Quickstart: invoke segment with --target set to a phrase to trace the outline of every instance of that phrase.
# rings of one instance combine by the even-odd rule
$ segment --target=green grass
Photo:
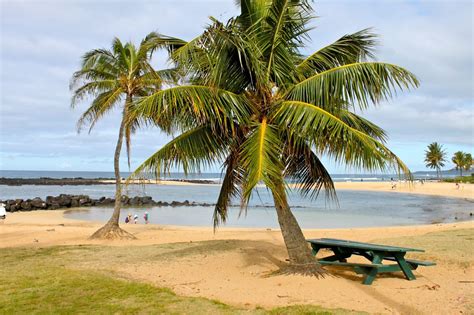
[[[446,231],[429,233],[422,235],[398,238],[389,238],[374,240],[373,242],[391,245],[424,249],[426,253],[409,253],[409,257],[425,260],[433,260],[438,263],[455,264],[463,268],[468,268],[474,266],[474,249],[472,245],[474,240],[474,229],[456,229]]]
[[[214,241],[210,242],[169,244],[137,247],[77,246],[66,246],[42,248],[24,248],[2,249],[0,253],[0,264],[3,268],[0,278],[0,314],[140,314],[293,314],[347,314],[352,312],[338,309],[330,310],[315,306],[295,306],[265,310],[261,308],[251,309],[241,309],[208,299],[178,296],[167,288],[160,288],[147,284],[120,278],[108,265],[127,264],[137,261],[160,259],[171,260],[175,257],[182,257],[186,253],[190,255],[199,255],[208,251],[225,251],[239,245],[239,241]],[[91,269],[98,264],[104,267]]]
[[[443,179],[444,182],[448,182],[455,183],[455,182],[462,183],[469,183],[474,184],[474,174],[470,174],[472,175],[458,176],[454,178],[447,178]]]

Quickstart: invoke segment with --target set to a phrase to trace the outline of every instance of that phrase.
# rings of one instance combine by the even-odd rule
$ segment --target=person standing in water
[[[149,216],[148,212],[145,212],[144,216],[145,224],[148,224]]]
[[[138,222],[138,216],[136,213],[134,216],[134,224],[137,224]]]

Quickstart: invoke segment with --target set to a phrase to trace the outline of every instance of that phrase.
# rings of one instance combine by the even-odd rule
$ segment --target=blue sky
[[[76,132],[76,122],[86,103],[74,110],[70,109],[69,79],[78,68],[81,56],[87,51],[99,47],[108,48],[113,37],[138,42],[150,32],[154,31],[190,40],[199,34],[212,16],[222,20],[238,14],[233,0],[163,0],[129,1],[105,0],[101,1],[17,0],[0,0],[0,74],[0,169],[21,170],[74,170],[109,171],[113,169],[113,154],[120,116],[119,109],[97,124],[91,134]],[[313,1],[314,10],[319,17],[313,23],[316,28],[311,33],[312,40],[305,51],[309,53],[345,35],[371,26],[380,36],[380,46],[377,51],[377,59],[403,66],[416,74],[421,82],[421,87],[414,91],[400,93],[396,98],[366,112],[365,116],[384,128],[389,134],[389,147],[403,159],[413,171],[424,170],[423,157],[427,144],[436,141],[444,145],[449,155],[458,150],[473,152],[474,127],[473,102],[473,3],[469,0],[423,1],[375,0],[355,1]],[[168,138],[156,129],[140,130],[133,139],[132,169],[167,142]],[[346,172],[345,167],[326,160],[330,172]],[[165,54],[156,56],[154,63],[157,67],[166,67]]]

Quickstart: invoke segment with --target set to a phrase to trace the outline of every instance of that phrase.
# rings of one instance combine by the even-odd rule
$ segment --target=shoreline
[[[10,213],[4,223],[0,223],[0,248],[5,247],[16,247],[20,243],[31,244],[31,241],[21,242],[21,238],[17,239],[18,243],[13,242],[3,242],[7,239],[1,236],[6,230],[22,228],[20,230],[32,228],[36,231],[49,231],[41,229],[44,227],[53,226],[60,228],[72,228],[76,232],[81,229],[93,231],[102,226],[105,222],[74,219],[68,218],[63,215],[68,211],[83,210],[83,208],[72,208],[74,209],[56,210],[48,210],[29,212],[18,212]],[[268,235],[276,233],[281,236],[280,228],[273,228],[257,227],[253,228],[243,227],[231,227],[221,226],[215,232],[212,226],[195,226],[154,224],[149,224],[120,224],[121,227],[132,233],[137,233],[144,238],[138,238],[138,243],[147,239],[154,244],[166,243],[166,239],[148,239],[149,234],[159,231],[173,234],[174,237],[176,232],[188,232],[194,234],[204,234],[213,239],[221,239],[220,236],[235,235],[238,240],[240,232],[244,232]],[[363,227],[341,228],[314,228],[302,229],[305,234],[312,235],[326,234],[331,235],[339,233],[346,234],[358,234],[358,237],[370,235],[385,234],[405,236],[414,235],[427,232],[448,230],[454,228],[474,228],[474,221],[472,220],[454,222],[410,225]],[[124,245],[136,243],[137,240],[89,240],[86,236],[75,240],[81,240],[80,244],[96,244],[94,243],[117,245],[123,244]],[[48,241],[45,245],[43,242],[42,246],[53,245],[66,245],[71,241],[75,243],[72,238],[63,243],[59,239],[48,239]]]
[[[396,182],[397,184],[396,188],[392,190],[390,182],[356,182],[358,183],[350,182],[336,182],[335,185],[336,191],[340,189],[343,190],[356,190],[365,191],[384,192],[401,193],[436,196],[460,198],[474,201],[474,184],[461,184],[459,189],[456,189],[455,184],[443,182],[426,182],[423,184],[416,182],[411,183],[407,182]]]

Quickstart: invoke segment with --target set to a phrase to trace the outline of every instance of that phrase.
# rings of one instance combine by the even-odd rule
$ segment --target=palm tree
[[[473,159],[471,154],[469,153],[465,153],[464,158],[464,169],[465,171],[469,171],[471,168],[473,164]]]
[[[455,152],[452,158],[452,162],[456,165],[455,169],[460,171],[460,176],[462,176],[462,172],[465,165],[466,160],[465,153],[461,151],[456,151],[458,152]]]
[[[226,222],[230,200],[234,197],[240,197],[243,212],[247,210],[247,203],[257,184],[263,182],[272,193],[279,222],[288,253],[291,271],[321,275],[323,271],[311,255],[303,234],[288,204],[286,178],[290,178],[300,183],[296,188],[304,195],[316,197],[323,187],[329,198],[335,196],[334,186],[331,178],[320,159],[323,154],[349,166],[370,170],[394,168],[405,173],[410,172],[401,160],[384,145],[386,136],[383,130],[354,112],[391,97],[396,89],[417,86],[418,82],[414,75],[399,66],[371,60],[376,37],[368,29],[348,35],[306,57],[300,53],[309,30],[308,24],[313,17],[311,8],[306,1],[262,1],[240,0],[241,15],[223,24],[212,17],[212,24],[200,35],[172,53],[172,58],[183,70],[187,79],[187,84],[162,90],[140,100],[133,111],[144,119],[167,118],[181,134],[159,150],[138,167],[133,176],[148,172],[159,174],[179,165],[187,172],[197,172],[214,162],[223,162],[224,178],[213,216],[214,227]]]
[[[130,41],[124,45],[117,37],[113,40],[111,49],[95,49],[84,54],[81,69],[74,73],[70,87],[73,92],[73,96],[71,105],[73,108],[85,98],[92,97],[93,99],[86,111],[82,114],[77,124],[79,133],[83,125],[90,124],[89,133],[98,120],[117,106],[122,106],[122,117],[114,157],[114,169],[116,185],[114,211],[109,221],[100,229],[93,234],[90,238],[133,238],[135,237],[119,227],[119,221],[121,205],[121,180],[119,162],[123,140],[125,137],[128,159],[128,164],[130,168],[130,138],[136,127],[136,121],[130,120],[130,109],[134,98],[146,96],[152,92],[159,90],[164,82],[173,81],[174,73],[173,69],[167,70],[155,71],[149,63],[153,52],[159,45],[156,40],[160,38],[156,33],[150,33],[141,43],[137,49]]]
[[[445,166],[444,162],[446,162],[446,152],[443,148],[441,144],[440,146],[437,142],[432,142],[434,143],[429,144],[427,148],[427,150],[425,150],[425,159],[426,167],[433,169],[436,169],[438,179],[441,175],[441,167]]]

